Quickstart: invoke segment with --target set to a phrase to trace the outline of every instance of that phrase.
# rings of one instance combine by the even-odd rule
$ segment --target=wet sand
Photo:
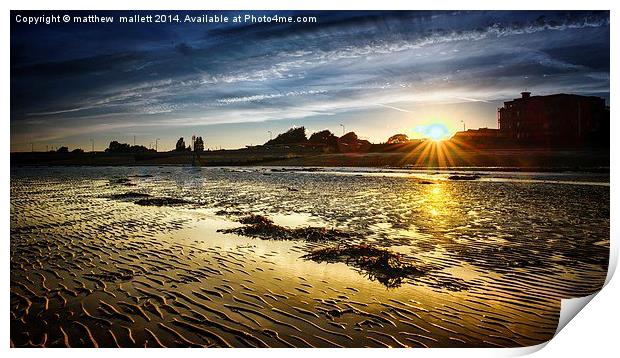
[[[464,181],[447,179],[452,173],[401,175],[386,173],[310,171],[266,168],[202,169],[176,167],[49,168],[12,168],[11,185],[11,346],[44,347],[508,347],[538,344],[553,337],[559,316],[560,299],[587,295],[599,289],[605,279],[609,247],[609,176],[495,174]],[[369,266],[341,253],[325,260],[308,257],[319,250],[366,245],[399,258],[398,264],[420,269],[408,272],[395,284],[387,284]],[[248,215],[261,215],[273,221],[272,237],[244,229]],[[301,234],[309,227],[342,234],[308,241]]]

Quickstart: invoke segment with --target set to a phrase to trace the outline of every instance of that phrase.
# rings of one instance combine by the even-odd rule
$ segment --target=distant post
[[[342,133],[344,136],[345,132],[345,128],[344,124],[340,124],[340,125],[342,128]]]
[[[196,153],[195,149],[196,139],[196,135],[192,135],[192,148],[191,152],[192,158],[192,166],[196,166]]]

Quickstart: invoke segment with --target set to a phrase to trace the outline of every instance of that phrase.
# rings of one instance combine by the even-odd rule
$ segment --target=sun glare
[[[433,123],[429,125],[424,125],[416,127],[415,130],[426,138],[436,141],[447,139],[451,133],[448,129],[444,124],[440,123]]]

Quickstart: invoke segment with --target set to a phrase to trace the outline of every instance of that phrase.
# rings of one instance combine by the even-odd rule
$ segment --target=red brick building
[[[597,145],[609,145],[609,110],[606,106],[603,98],[591,96],[584,96],[569,94],[557,94],[545,96],[531,96],[530,92],[521,92],[522,97],[504,103],[504,107],[498,109],[498,126],[501,133],[509,139],[521,144],[555,145],[562,145],[566,146],[590,144]]]

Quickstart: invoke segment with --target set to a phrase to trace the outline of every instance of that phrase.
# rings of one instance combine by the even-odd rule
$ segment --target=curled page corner
[[[558,325],[553,337],[549,340],[540,344],[531,346],[512,349],[506,356],[522,356],[534,353],[544,348],[573,318],[598,294],[603,290],[605,286],[609,283],[615,272],[617,265],[618,252],[615,240],[611,239],[610,242],[610,252],[607,276],[602,288],[598,291],[590,295],[586,296],[561,300],[560,316],[558,321]]]
[[[506,355],[512,357],[529,355],[538,351],[544,348],[573,318],[596,296],[601,291],[598,291],[593,294],[586,296],[576,298],[564,299],[561,300],[560,316],[556,330],[552,338],[547,341],[536,345],[511,349]]]
[[[550,340],[539,344],[530,346],[514,348],[510,349],[505,356],[510,357],[519,357],[535,353],[542,349],[548,344]]]
[[[561,299],[561,304],[560,315],[557,328],[554,336],[556,335],[573,319],[600,291],[596,292],[596,293],[586,296],[576,298],[566,299]]]
[[[586,296],[561,300],[561,304],[560,315],[557,328],[554,337],[600,292],[607,286],[614,274],[617,266],[617,259],[618,257],[617,244],[613,238],[610,242],[610,251],[607,276],[605,281],[600,290],[590,295]]]
[[[610,245],[610,253],[609,257],[608,270],[605,282],[601,290],[609,283],[614,274],[617,267],[618,253],[618,248],[617,241],[610,237],[609,243]]]

